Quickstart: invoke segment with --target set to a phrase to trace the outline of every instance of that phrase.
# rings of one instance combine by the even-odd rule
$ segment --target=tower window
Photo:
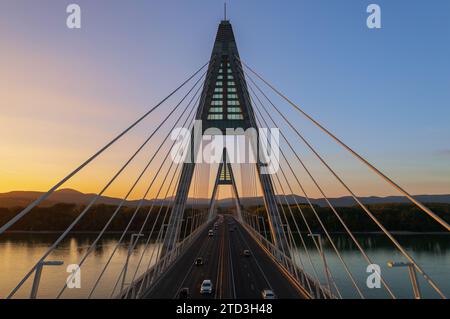
[[[239,114],[228,114],[228,119],[231,120],[241,120],[245,119],[243,117],[243,115]]]
[[[209,114],[208,116],[208,120],[221,120],[223,119],[223,115],[221,114]]]

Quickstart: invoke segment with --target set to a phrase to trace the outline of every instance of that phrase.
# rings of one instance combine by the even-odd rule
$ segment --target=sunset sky
[[[162,1],[8,0],[0,3],[0,192],[19,190],[47,190],[166,95],[209,59],[218,24],[223,16],[223,0]],[[366,26],[366,7],[373,1],[294,0],[290,1],[232,0],[229,4],[229,16],[235,32],[241,57],[304,109],[413,194],[450,194],[450,2],[446,0],[421,1],[374,1],[382,7],[382,30],[369,30]],[[362,196],[397,194],[375,176],[354,162],[286,104],[282,108]],[[66,186],[85,192],[97,192],[160,121],[163,108]],[[66,5],[77,2],[82,8],[82,30],[69,30],[66,26]],[[129,171],[129,176],[119,180],[107,194],[113,196],[122,196],[143,163],[144,155]],[[318,174],[331,196],[347,195],[321,170]],[[314,166],[314,158],[305,152],[306,157]],[[311,189],[311,196],[319,197],[318,193]],[[139,198],[140,187],[132,197]]]

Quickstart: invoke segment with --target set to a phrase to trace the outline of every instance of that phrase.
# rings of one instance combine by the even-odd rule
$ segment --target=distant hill
[[[375,204],[398,203],[411,203],[406,197],[398,196],[389,196],[387,197],[360,197],[359,199],[365,204]],[[450,204],[450,195],[417,195],[413,197],[424,203],[433,203]],[[353,198],[349,196],[344,196],[346,197],[330,198],[328,199],[335,207],[349,207],[357,205]],[[241,200],[242,204],[246,206],[259,205],[264,204],[261,197],[256,198],[244,198]],[[287,195],[287,201],[291,204],[299,203],[300,204],[306,204],[308,203],[305,197],[294,195]],[[328,206],[326,200],[322,198],[316,199],[310,198],[311,203],[323,207]],[[233,200],[231,199],[222,199],[221,204],[225,206],[234,205]],[[282,203],[286,202],[284,198],[280,198]]]
[[[86,194],[70,189],[63,189],[55,192],[45,201],[39,206],[46,207],[52,206],[58,203],[68,203],[80,205],[87,205],[97,194]],[[22,191],[14,191],[6,193],[0,193],[0,207],[10,208],[11,207],[25,207],[42,195],[42,192]],[[361,197],[360,199],[363,203],[368,204],[401,203],[409,203],[408,199],[401,196],[390,196],[388,197]],[[415,198],[424,203],[435,203],[450,204],[450,195],[416,195]],[[344,197],[330,198],[330,202],[337,207],[348,207],[353,206],[357,203],[349,196]],[[244,206],[250,206],[263,205],[263,201],[261,197],[251,197],[247,198],[242,198],[241,201]],[[122,199],[103,196],[96,200],[98,204],[118,205]],[[208,206],[210,200],[202,198],[194,200],[188,199],[188,205],[201,206]],[[287,195],[289,204],[295,204],[295,200],[299,203],[303,204],[307,203],[306,198],[296,195]],[[159,206],[171,200],[144,200],[144,206],[154,203]],[[328,206],[324,198],[311,199],[312,203],[322,207]],[[234,201],[230,198],[219,200],[219,204],[225,207],[234,205]],[[126,201],[125,206],[136,206],[139,202],[139,200]],[[280,201],[285,202],[284,198]]]
[[[87,204],[97,195],[93,194],[86,194],[70,189],[63,189],[54,192],[52,195],[39,206],[46,207],[52,206],[58,203],[71,203],[81,205]],[[14,192],[0,193],[0,207],[9,207],[26,206],[38,198],[43,194],[42,192],[24,191],[12,191]],[[115,205],[119,203],[121,199],[106,197],[101,197],[98,201],[98,203]]]

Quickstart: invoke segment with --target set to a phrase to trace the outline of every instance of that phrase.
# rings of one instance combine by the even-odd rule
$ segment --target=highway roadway
[[[204,231],[196,240],[187,252],[178,260],[174,266],[167,271],[147,294],[145,298],[158,299],[176,299],[180,290],[184,288],[189,288],[191,299],[261,299],[261,292],[265,289],[272,289],[278,298],[284,299],[295,298],[303,298],[302,294],[255,241],[242,226],[229,215],[219,215],[217,220],[218,226],[212,238],[208,236],[209,228]],[[213,284],[213,293],[208,295],[200,294],[201,282],[206,279],[210,279]],[[199,257],[203,258],[204,264],[199,266],[195,265],[194,260]],[[244,250],[250,250],[251,256],[244,256]]]

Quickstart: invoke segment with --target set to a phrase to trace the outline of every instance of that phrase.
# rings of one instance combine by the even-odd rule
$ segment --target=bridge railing
[[[337,297],[325,287],[311,277],[302,269],[289,257],[287,256],[263,236],[245,223],[240,223],[246,230],[261,247],[279,266],[289,279],[294,282],[299,289],[303,292],[306,297],[313,299],[334,299]],[[176,262],[188,249],[195,240],[205,228],[209,227],[210,223],[206,223],[200,227],[176,246],[172,251],[167,254],[116,296],[117,299],[138,299],[144,297],[159,281],[164,273],[173,266]]]
[[[279,266],[285,273],[302,291],[309,299],[336,299],[336,296],[326,287],[321,284],[310,276],[294,262],[291,258],[287,256],[271,242],[251,227],[244,222],[240,223],[263,249]]]
[[[126,288],[117,295],[115,299],[136,299],[143,298],[161,278],[164,273],[175,264],[178,259],[186,252],[191,245],[204,229],[208,227],[211,223],[206,223],[199,227],[182,241],[177,244],[175,248],[170,251],[143,274],[134,281]]]

